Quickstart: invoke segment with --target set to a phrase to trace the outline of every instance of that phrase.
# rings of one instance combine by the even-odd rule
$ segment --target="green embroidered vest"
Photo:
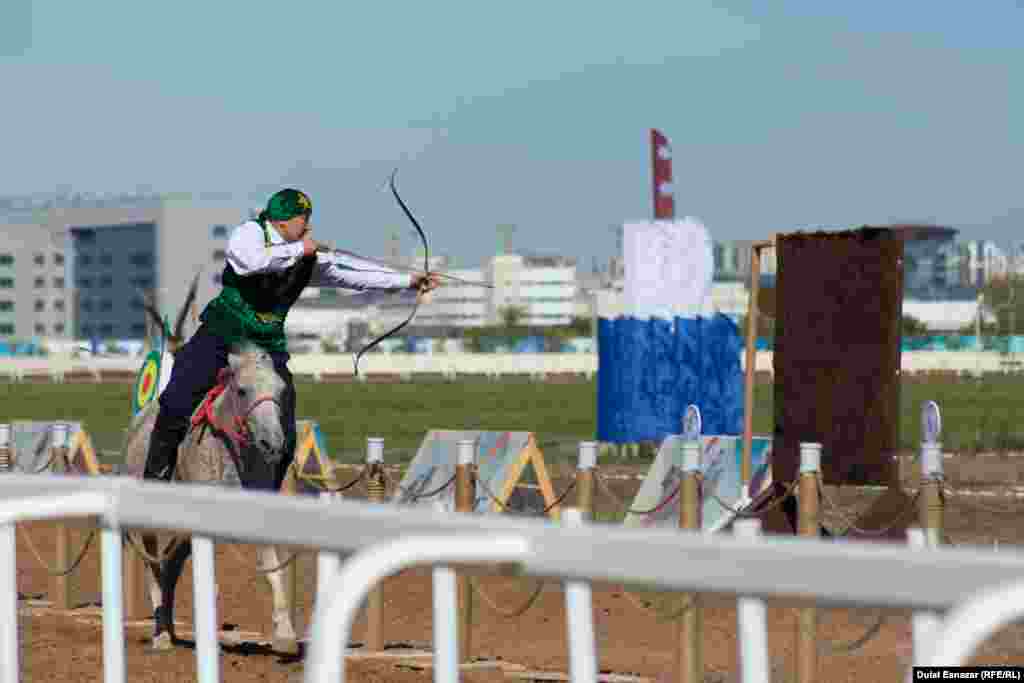
[[[200,319],[216,334],[230,344],[246,341],[272,352],[283,352],[288,349],[284,326],[287,314],[311,279],[317,259],[316,255],[300,258],[295,265],[282,272],[257,274],[241,277],[227,262],[223,272],[221,293],[208,304]],[[265,245],[269,249],[272,244],[266,223],[261,221]]]

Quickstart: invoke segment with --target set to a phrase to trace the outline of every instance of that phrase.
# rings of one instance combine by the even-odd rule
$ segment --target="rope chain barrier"
[[[365,466],[360,469],[359,474],[345,484],[337,487],[333,487],[325,482],[330,481],[331,477],[328,475],[313,475],[296,472],[294,475],[297,480],[306,483],[321,492],[334,493],[341,493],[347,491],[366,478],[368,470]]]
[[[825,489],[820,472],[815,475],[819,494],[829,507],[847,526],[841,533],[831,532],[835,536],[847,536],[851,530],[863,535],[871,537],[880,537],[890,532],[906,519],[915,509],[920,496],[920,488],[914,495],[902,511],[887,525],[879,529],[864,529],[858,526],[853,518],[848,516],[834,501]]]
[[[179,535],[174,536],[162,552],[158,548],[159,557],[151,555],[149,552],[132,537],[131,533],[126,531],[123,536],[127,541],[129,546],[145,561],[154,564],[161,565],[170,555],[172,551],[176,549],[178,545],[184,541],[187,537]],[[154,538],[157,535],[153,534]]]
[[[535,509],[525,505],[518,508],[509,504],[508,502],[502,502],[485,481],[474,473],[474,480],[484,492],[488,498],[498,505],[502,511],[509,511],[519,513],[527,513],[545,515],[563,502],[568,495],[574,488],[577,482],[575,475],[563,492],[555,498],[553,502],[540,509]]]
[[[635,510],[622,501],[612,490],[603,477],[595,469],[594,478],[607,499],[608,497],[618,509],[620,513],[631,514],[646,516],[656,513],[663,509],[678,495],[681,489],[681,482],[677,485],[669,495],[656,506],[648,510]]]
[[[779,507],[789,498],[798,485],[799,481],[798,479],[788,484],[782,494],[777,497],[772,503],[755,511],[748,511],[734,507],[714,493],[709,491],[708,496],[724,509],[738,518],[749,519],[758,519]],[[699,479],[703,482],[703,477],[698,475]]]
[[[67,576],[74,572],[82,562],[92,543],[96,534],[96,529],[91,530],[88,535],[76,557],[67,568],[61,569],[54,569],[44,559],[32,539],[30,534],[20,525],[16,525],[26,542],[32,554],[49,576],[58,578]]]
[[[419,493],[411,492],[409,488],[404,488],[399,484],[395,485],[404,496],[398,502],[399,504],[408,503],[414,503],[420,500],[433,497],[443,492],[455,482],[457,475],[453,473],[450,479],[445,483],[436,489],[426,493]],[[389,481],[385,474],[385,480]]]
[[[1004,504],[1008,507],[999,508],[973,500],[969,500],[964,494],[957,492],[951,487],[947,487],[947,480],[943,476],[940,480],[940,495],[944,505],[949,500],[955,500],[958,504],[995,514],[1004,514],[1010,511],[1006,508],[1013,506],[1014,502],[1009,501]],[[1005,491],[1011,487],[1003,487]]]
[[[818,653],[826,655],[843,655],[854,654],[860,650],[879,635],[883,626],[887,620],[886,614],[880,612],[875,620],[860,637],[851,641],[841,642],[840,643],[830,642],[819,643],[818,648]]]
[[[474,592],[479,596],[486,606],[498,615],[508,619],[521,617],[526,612],[536,603],[541,594],[546,583],[546,581],[542,579],[535,580],[535,585],[527,599],[519,606],[511,610],[504,609],[493,599],[486,592],[475,577],[469,576],[469,582]]]

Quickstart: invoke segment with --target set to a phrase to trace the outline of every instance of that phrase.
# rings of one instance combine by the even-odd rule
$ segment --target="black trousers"
[[[219,371],[228,365],[229,347],[220,337],[212,333],[204,323],[175,356],[170,382],[159,398],[160,411],[153,430],[146,465],[147,473],[169,472],[176,462],[177,450],[188,431],[192,414],[209,391],[216,385]],[[242,481],[245,488],[279,490],[287,469],[294,459],[296,440],[295,412],[296,396],[292,374],[286,365],[291,356],[286,352],[270,352],[276,370],[286,386],[282,399],[282,426],[285,437],[285,455],[272,472],[266,472],[262,463],[253,462],[252,473],[263,472],[263,476],[243,476]]]

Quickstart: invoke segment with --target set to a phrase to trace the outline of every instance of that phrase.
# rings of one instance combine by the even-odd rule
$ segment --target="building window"
[[[34,287],[38,289],[40,288],[44,288],[45,286],[45,278],[40,277],[36,277],[34,283]]]
[[[90,266],[92,263],[92,257],[88,254],[81,254],[78,259],[79,265],[84,266]]]
[[[131,328],[133,335],[145,336],[145,324],[133,324]]]
[[[112,310],[112,301],[109,299],[103,299],[100,303],[100,311],[104,312],[108,312]]]
[[[149,289],[153,287],[153,282],[152,278],[136,278],[132,280],[132,284],[136,287],[142,289]]]
[[[226,254],[225,250],[221,249],[218,249],[213,252],[213,261],[218,262],[225,260]]]
[[[72,230],[74,235],[80,243],[84,243],[88,244],[96,242],[96,232],[94,229],[82,228]]]
[[[55,325],[54,330],[55,334],[62,335],[65,333],[65,326],[63,323],[59,323]]]
[[[91,337],[93,333],[92,325],[82,325],[81,332],[84,337]]]
[[[45,255],[42,253],[35,253],[33,259],[34,265],[41,266],[45,265]]]
[[[45,300],[36,300],[35,303],[34,310],[37,312],[41,312],[45,310]]]
[[[10,278],[0,278],[0,288],[14,288],[14,280]]]
[[[64,300],[54,300],[54,309],[59,312],[63,312],[65,309],[65,304]]]
[[[88,289],[92,287],[92,278],[79,278],[79,289]]]
[[[130,260],[133,265],[140,267],[153,266],[153,255],[149,252],[134,252],[132,255]]]
[[[9,300],[0,301],[0,312],[12,312],[14,309],[14,302]]]
[[[112,276],[108,275],[105,275],[100,278],[99,283],[100,288],[108,288],[112,287]]]
[[[131,303],[132,310],[144,310],[144,303],[142,299],[138,297],[134,297]]]
[[[103,252],[100,257],[100,264],[105,266],[109,266],[113,264],[113,255],[109,252]]]
[[[46,331],[45,325],[41,323],[36,323],[34,327],[35,333],[38,335],[45,335]]]
[[[225,225],[214,225],[212,229],[212,234],[214,238],[226,238],[228,234],[228,227]]]
[[[0,335],[13,335],[15,331],[13,324],[0,324]]]
[[[105,323],[100,326],[100,334],[107,337],[113,336],[113,332],[114,328],[113,324],[109,323]]]
[[[81,307],[83,311],[90,312],[93,310],[93,303],[91,299],[84,299],[81,303]]]
[[[65,278],[61,277],[55,277],[53,280],[53,287],[56,289],[64,289],[65,285]]]
[[[14,256],[10,254],[0,254],[0,266],[12,266],[14,263]]]
[[[61,253],[55,253],[53,256],[53,260],[55,265],[60,266],[64,265],[65,261],[65,256]]]

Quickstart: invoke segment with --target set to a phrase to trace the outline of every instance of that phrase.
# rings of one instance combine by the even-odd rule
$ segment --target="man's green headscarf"
[[[260,215],[260,220],[286,221],[300,215],[310,216],[312,212],[312,202],[306,194],[296,189],[286,188],[275,193],[269,200],[266,208]]]

